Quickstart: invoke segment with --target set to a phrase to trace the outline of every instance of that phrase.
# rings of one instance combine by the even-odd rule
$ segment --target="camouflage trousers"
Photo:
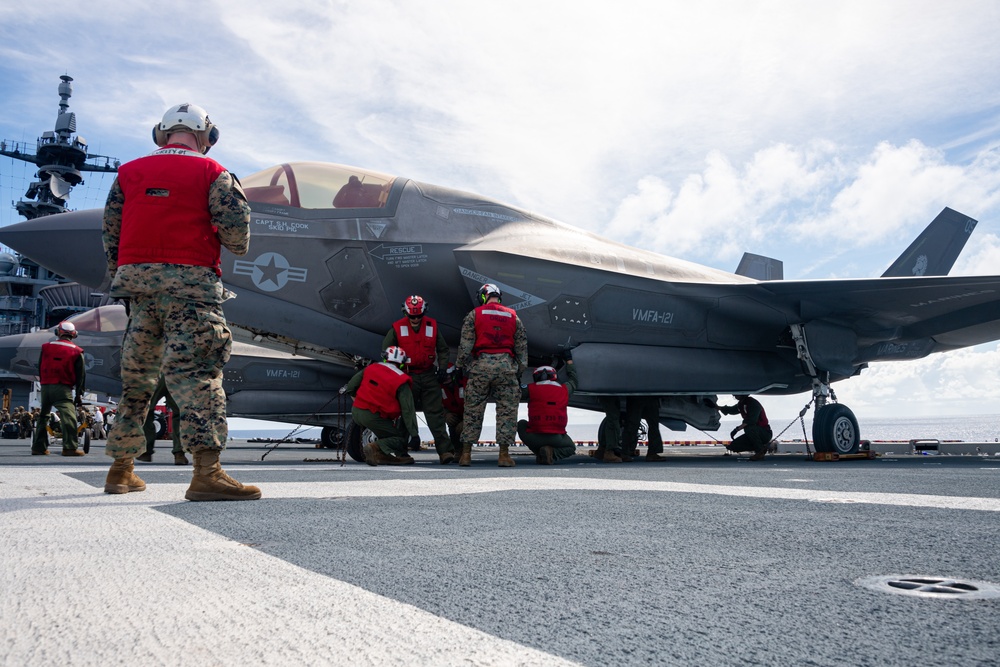
[[[435,448],[438,454],[451,453],[453,449],[446,426],[445,413],[442,402],[442,390],[435,369],[426,372],[411,375],[412,383],[411,387],[417,409],[423,411],[428,427],[432,434],[435,444]]]
[[[73,450],[78,449],[78,426],[77,413],[73,398],[73,386],[58,384],[43,384],[41,388],[41,411],[35,427],[35,431],[32,443],[32,452],[42,452],[47,450],[49,446],[49,440],[47,430],[50,410],[55,407],[58,415],[63,439],[62,448]]]
[[[560,434],[552,433],[532,433],[527,431],[528,420],[519,420],[517,426],[518,435],[523,443],[534,454],[538,455],[542,447],[549,446],[553,448],[553,460],[558,460],[573,456],[576,452],[576,443],[565,433]]]
[[[516,362],[508,354],[483,354],[471,366],[465,392],[464,424],[461,439],[463,446],[477,443],[481,434],[483,418],[487,401],[492,396],[496,404],[496,442],[501,445],[510,445],[514,443],[516,432],[518,406],[521,392]]]
[[[185,449],[191,452],[224,449],[228,435],[225,394],[222,387],[223,367],[229,359],[232,339],[220,304],[197,302],[165,296],[143,296],[132,298],[129,323],[122,348],[121,374],[123,392],[115,424],[107,440],[106,454],[116,458],[136,456],[146,450],[146,441],[143,426],[158,377],[162,373],[167,389],[176,402],[180,413],[180,437]]]

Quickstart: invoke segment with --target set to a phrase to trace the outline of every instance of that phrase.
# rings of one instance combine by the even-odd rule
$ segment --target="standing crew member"
[[[419,435],[410,378],[403,369],[407,354],[398,346],[390,346],[383,352],[382,362],[371,364],[354,375],[350,381],[339,390],[341,394],[348,393],[353,397],[352,418],[354,422],[374,433],[377,440],[364,446],[364,458],[369,465],[411,465],[415,461],[407,452],[407,444],[410,439]]]
[[[645,419],[647,426],[647,452],[645,456],[645,461],[656,462],[667,461],[666,457],[662,456],[663,450],[663,443],[659,428],[659,399],[654,396],[629,396],[626,400],[626,413],[622,436],[622,452],[630,454],[635,451],[638,441],[639,422]]]
[[[734,395],[738,402],[735,406],[717,406],[723,414],[740,414],[743,419],[742,423],[731,431],[732,442],[725,447],[730,451],[737,452],[754,451],[749,460],[758,461],[765,457],[772,438],[772,432],[765,412],[761,404],[755,399],[747,395]],[[737,437],[739,430],[743,430],[743,434]]]
[[[556,369],[550,366],[537,367],[533,373],[534,382],[523,389],[521,398],[528,401],[528,419],[519,421],[517,427],[518,434],[521,440],[536,456],[536,463],[550,465],[556,461],[574,455],[576,450],[576,444],[565,431],[568,422],[567,409],[570,395],[578,388],[578,378],[571,354],[567,349],[561,356],[566,362],[568,381],[564,384],[558,383]]]
[[[467,384],[467,377],[457,377],[454,364],[449,364],[446,370],[445,379],[442,383],[442,403],[445,413],[445,421],[449,431],[449,437],[455,452],[461,452],[460,438],[464,422],[465,389]]]
[[[42,345],[39,366],[41,389],[41,410],[32,442],[32,455],[48,455],[49,440],[46,427],[51,408],[56,407],[62,434],[62,456],[83,456],[84,452],[78,448],[78,424],[76,406],[82,404],[86,374],[82,348],[72,342],[78,335],[75,326],[70,322],[61,322],[56,328],[57,340]],[[75,402],[73,395],[74,389],[76,393]]]
[[[162,374],[158,380],[149,404],[149,408],[143,423],[143,429],[146,445],[145,452],[135,459],[146,462],[151,462],[155,450],[156,432],[156,407],[160,399],[165,399],[167,411],[170,415],[170,419],[168,423],[171,427],[172,452],[175,465],[188,465],[189,463],[180,441],[180,421],[179,408],[167,389]]]
[[[509,448],[515,439],[518,405],[520,394],[519,380],[527,366],[527,339],[523,325],[513,309],[501,305],[502,294],[495,284],[485,284],[477,291],[480,305],[470,312],[463,321],[458,358],[456,362],[457,373],[467,369],[468,381],[466,389],[465,422],[461,438],[462,448],[459,466],[471,466],[471,448],[480,437],[486,402],[491,393],[496,403],[496,438],[499,446],[498,467],[511,467],[515,465],[509,454]]]
[[[233,341],[220,304],[233,295],[225,290],[221,281],[221,246],[240,256],[248,252],[250,208],[238,180],[214,160],[205,156],[220,134],[203,109],[190,103],[171,107],[152,131],[158,150],[122,166],[108,196],[104,217],[103,240],[112,282],[111,295],[130,299],[130,318],[122,348],[121,370],[123,391],[115,426],[107,440],[106,453],[114,459],[106,481],[105,492],[117,494],[145,490],[145,484],[134,472],[134,457],[145,450],[146,442],[142,426],[160,373],[181,411],[180,438],[194,457],[193,478],[184,498],[195,501],[257,499],[262,494],[256,486],[245,486],[227,475],[218,461],[228,436],[222,375]]]
[[[411,295],[404,300],[403,307],[406,316],[394,322],[383,342],[383,349],[395,346],[401,347],[408,357],[407,372],[411,379],[414,398],[424,413],[427,425],[432,434],[440,463],[447,464],[456,460],[455,450],[448,436],[441,396],[441,383],[438,376],[444,376],[444,365],[447,361],[449,348],[438,327],[437,321],[426,315],[427,303],[420,295]]]

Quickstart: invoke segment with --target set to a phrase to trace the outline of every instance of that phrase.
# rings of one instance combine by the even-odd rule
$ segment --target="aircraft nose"
[[[0,336],[0,370],[4,370],[9,372],[13,372],[12,363],[18,350],[18,346],[24,336],[18,335],[8,336]]]
[[[0,228],[0,242],[59,275],[96,289],[104,284],[107,271],[102,238],[103,209],[92,209],[42,217]]]

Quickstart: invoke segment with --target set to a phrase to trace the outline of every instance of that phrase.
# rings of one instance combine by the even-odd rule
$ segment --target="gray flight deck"
[[[7,665],[755,665],[998,665],[1000,656],[1000,457],[887,455],[874,460],[815,462],[797,454],[778,454],[756,464],[713,447],[667,447],[668,463],[602,464],[583,454],[547,468],[521,450],[515,469],[499,469],[495,449],[476,449],[471,468],[438,465],[432,452],[418,452],[415,466],[374,468],[351,461],[340,466],[332,451],[284,444],[261,462],[264,445],[236,442],[222,457],[225,467],[236,479],[261,486],[263,500],[238,503],[191,503],[183,500],[190,470],[170,465],[169,446],[158,450],[153,464],[137,464],[148,491],[116,497],[101,492],[108,460],[98,444],[87,458],[32,457],[26,440],[0,440],[0,664]],[[929,584],[922,595],[907,594],[898,584],[865,586],[879,576],[890,582]]]

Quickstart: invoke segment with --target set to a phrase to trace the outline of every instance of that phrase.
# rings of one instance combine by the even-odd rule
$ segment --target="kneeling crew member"
[[[419,437],[410,378],[403,369],[407,354],[399,347],[390,345],[382,354],[382,362],[371,364],[356,374],[340,391],[353,397],[352,417],[355,422],[375,434],[377,441],[364,446],[365,461],[370,465],[404,465],[413,464],[414,460],[407,452],[407,446],[411,437]]]
[[[734,414],[739,413],[743,418],[743,422],[731,432],[732,442],[726,446],[730,451],[737,452],[754,451],[749,460],[762,460],[766,454],[772,438],[772,432],[765,412],[761,404],[755,399],[747,395],[734,395],[738,402],[735,406],[718,406],[720,411],[725,414]],[[736,434],[743,429],[743,434],[737,437]]]
[[[550,366],[537,367],[533,374],[534,382],[522,390],[522,400],[528,401],[528,419],[518,421],[517,429],[520,439],[536,456],[536,463],[550,465],[556,461],[574,455],[576,448],[575,442],[565,433],[568,421],[567,410],[569,398],[578,386],[578,377],[569,352],[564,352],[568,377],[566,384],[560,384],[556,379],[556,369]]]

